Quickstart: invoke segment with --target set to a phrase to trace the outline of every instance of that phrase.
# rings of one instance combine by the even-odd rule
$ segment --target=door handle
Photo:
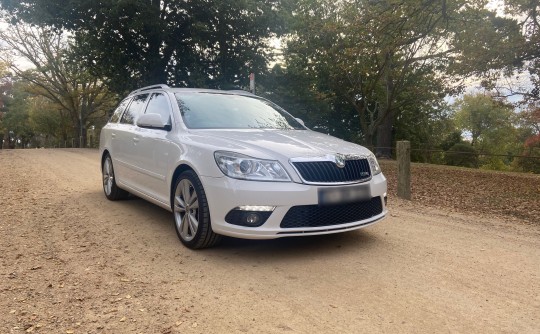
[[[137,137],[133,137],[133,142],[137,143],[138,142],[141,140]]]
[[[111,133],[111,137],[114,138],[116,137],[116,134],[115,133]]]

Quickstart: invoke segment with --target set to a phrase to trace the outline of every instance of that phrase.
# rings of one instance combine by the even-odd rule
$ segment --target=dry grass
[[[486,214],[513,218],[530,223],[540,224],[540,175],[480,170],[465,168],[414,163],[411,167],[412,173],[412,191],[413,201],[428,205],[466,213]],[[387,179],[390,196],[397,196],[397,165],[395,161],[381,159],[380,164]]]

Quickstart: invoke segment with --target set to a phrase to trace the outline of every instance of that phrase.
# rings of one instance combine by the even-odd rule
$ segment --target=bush
[[[445,136],[445,137],[440,146],[443,150],[448,151],[451,147],[455,145],[455,144],[462,143],[461,132],[456,130]]]
[[[504,159],[503,157],[493,156],[488,156],[484,158],[483,158],[481,162],[481,169],[490,170],[505,171],[509,171],[512,169],[503,161]]]
[[[445,152],[445,161],[447,165],[467,167],[474,168],[478,168],[478,154],[474,148],[468,144],[464,143],[458,143],[453,145],[449,150]]]
[[[411,161],[414,162],[424,163],[437,164],[444,164],[445,162],[444,157],[444,153],[443,152],[439,152],[431,151],[428,149],[422,150],[424,149],[414,149],[416,150],[411,150]]]
[[[516,170],[526,172],[531,172],[536,174],[540,174],[540,158],[535,158],[540,156],[540,147],[532,147],[524,150],[522,157],[516,157],[513,162],[513,166]]]

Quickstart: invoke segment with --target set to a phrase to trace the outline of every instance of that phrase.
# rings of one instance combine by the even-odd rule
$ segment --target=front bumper
[[[288,210],[294,206],[313,205],[318,205],[319,200],[318,189],[335,187],[337,186],[319,186],[302,184],[291,182],[262,182],[239,180],[226,177],[201,177],[201,181],[204,187],[210,210],[213,232],[223,235],[247,239],[270,239],[282,237],[311,235],[335,233],[358,229],[372,224],[384,218],[387,213],[384,197],[386,196],[387,186],[386,178],[380,173],[368,181],[371,197],[380,199],[382,207],[382,212],[367,219],[334,225],[330,222],[326,226],[312,227],[286,228],[279,227]],[[246,205],[253,206],[275,206],[274,210],[268,219],[261,227],[248,227],[230,224],[225,221],[227,213],[237,207]],[[353,187],[359,184],[353,184],[339,187]]]

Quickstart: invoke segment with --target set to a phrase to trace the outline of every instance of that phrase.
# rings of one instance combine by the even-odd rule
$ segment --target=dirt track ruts
[[[459,214],[390,198],[391,215],[386,220],[365,229],[349,233],[325,236],[258,241],[227,239],[218,247],[201,251],[191,251],[182,246],[175,234],[170,213],[140,199],[112,202],[106,200],[101,190],[98,152],[94,150],[0,150],[0,333],[399,333],[540,333],[540,226],[532,224],[517,224],[500,218]]]

